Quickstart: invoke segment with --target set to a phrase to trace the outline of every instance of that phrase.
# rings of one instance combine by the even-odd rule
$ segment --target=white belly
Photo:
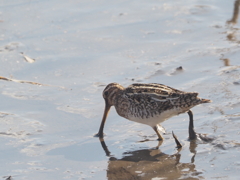
[[[156,126],[157,124],[161,123],[170,118],[181,113],[183,113],[183,109],[176,108],[174,109],[165,111],[160,114],[158,114],[152,117],[144,118],[137,117],[130,115],[127,119],[132,121],[148,125],[152,127]]]

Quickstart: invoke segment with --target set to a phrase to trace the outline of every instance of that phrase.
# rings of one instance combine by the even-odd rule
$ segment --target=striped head
[[[102,93],[104,100],[105,98],[106,103],[111,106],[114,105],[114,102],[118,93],[122,90],[124,89],[124,87],[117,83],[110,83],[110,85],[109,83],[103,91],[103,95]]]
[[[105,122],[109,111],[111,107],[112,105],[113,107],[116,98],[119,92],[125,88],[120,85],[121,84],[115,83],[111,83],[106,86],[106,87],[103,91],[103,97],[105,101],[105,107],[101,124],[99,130],[98,134],[97,135],[98,137],[103,138],[103,131]]]

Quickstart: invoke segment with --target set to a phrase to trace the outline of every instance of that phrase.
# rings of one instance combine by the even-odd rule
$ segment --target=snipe
[[[163,138],[159,131],[160,131],[161,123],[173,116],[183,113],[188,112],[190,119],[193,115],[190,109],[195,106],[204,103],[208,103],[212,101],[208,99],[203,99],[198,97],[198,93],[194,92],[184,92],[162,84],[153,83],[147,84],[140,83],[131,85],[126,88],[117,83],[111,83],[106,86],[103,92],[103,97],[105,101],[105,108],[104,112],[103,117],[99,131],[97,135],[102,138],[103,134],[104,125],[109,111],[111,106],[115,106],[117,113],[121,116],[129,120],[148,125],[152,127],[158,136],[158,140],[163,140]]]

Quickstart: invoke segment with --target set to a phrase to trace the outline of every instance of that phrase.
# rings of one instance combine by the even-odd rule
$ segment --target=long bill
[[[102,120],[99,130],[98,135],[97,133],[98,137],[103,138],[103,131],[105,122],[109,111],[111,107],[112,106],[108,104],[107,100],[105,100],[105,108]]]

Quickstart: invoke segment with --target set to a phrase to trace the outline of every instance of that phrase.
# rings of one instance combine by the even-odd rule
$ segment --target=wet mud
[[[70,1],[54,0],[33,1],[21,0],[19,1],[5,1],[1,3],[0,16],[0,92],[0,161],[1,165],[0,174],[1,179],[33,179],[37,180],[74,179],[154,179],[239,179],[240,165],[240,65],[239,0],[199,2],[187,1],[111,1],[107,0],[93,1]],[[200,97],[212,100],[212,103],[202,105],[192,108],[194,126],[189,131],[189,117],[187,113],[176,116],[162,123],[164,141],[160,143],[152,129],[144,125],[131,122],[118,116],[113,107],[109,115],[104,130],[104,139],[93,136],[98,132],[104,109],[103,90],[110,82],[116,82],[126,86],[137,82],[146,83],[161,83],[185,91],[198,92]],[[182,147],[178,149],[173,135],[172,130]]]

